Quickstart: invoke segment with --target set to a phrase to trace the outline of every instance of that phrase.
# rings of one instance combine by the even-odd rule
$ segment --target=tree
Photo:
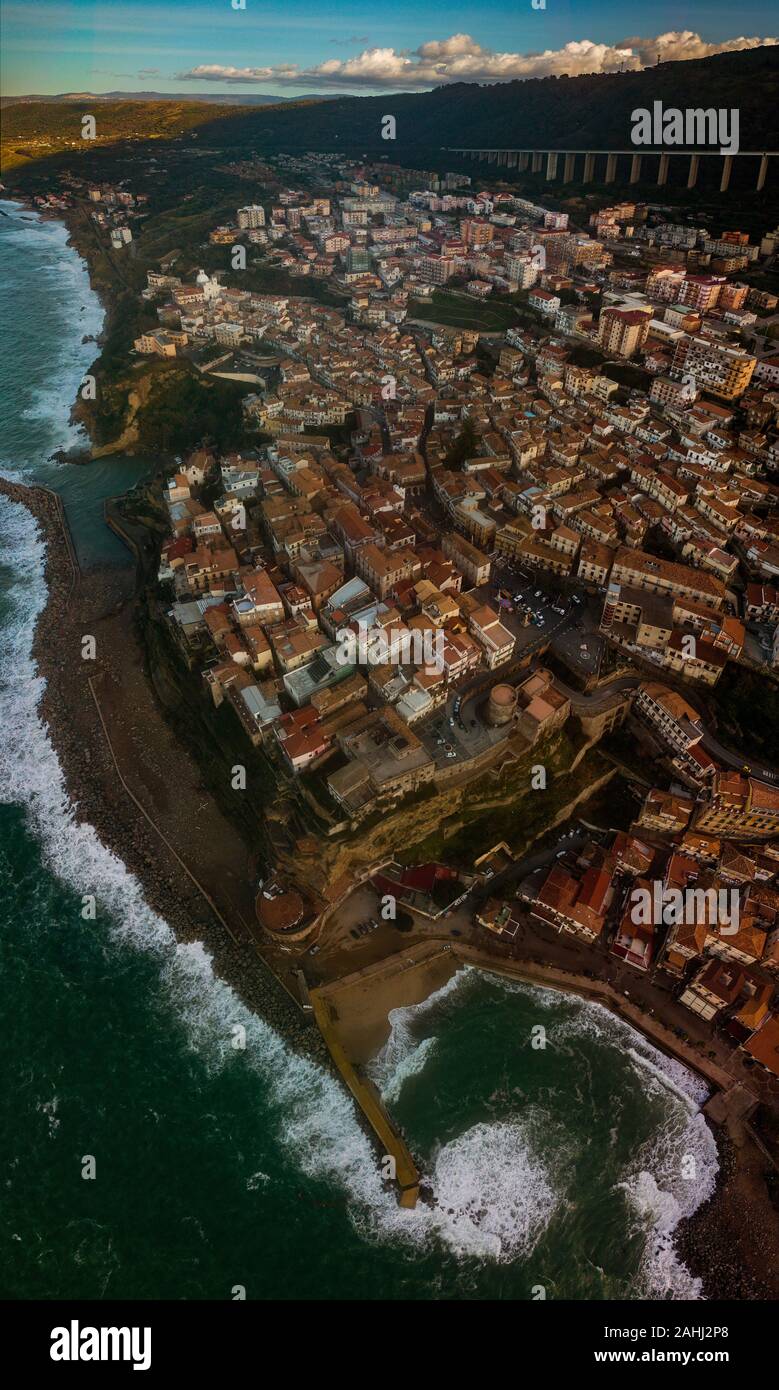
[[[468,417],[464,420],[461,430],[447,452],[446,461],[449,466],[455,468],[461,468],[465,460],[474,456],[477,451],[478,439],[473,421]]]

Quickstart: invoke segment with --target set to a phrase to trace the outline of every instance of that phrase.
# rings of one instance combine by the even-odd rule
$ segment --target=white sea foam
[[[527,1120],[478,1124],[439,1150],[431,1180],[438,1202],[433,1221],[446,1244],[458,1254],[488,1258],[501,1263],[525,1258],[531,1253],[561,1200],[549,1171],[529,1138]]]
[[[525,1245],[537,1228],[546,1188],[541,1177],[537,1186],[522,1179],[532,1168],[526,1150],[516,1141],[512,1150],[500,1126],[484,1126],[441,1151],[431,1182],[444,1193],[447,1210],[419,1205],[412,1213],[399,1208],[394,1193],[382,1184],[373,1150],[342,1087],[324,1070],[291,1052],[275,1031],[244,1007],[231,989],[214,974],[211,958],[201,943],[178,944],[169,926],[145,902],[139,883],[116,855],[102,844],[91,826],[76,821],[52,743],[36,709],[45,684],[35,670],[30,651],[35,617],[45,598],[42,542],[27,510],[0,498],[0,564],[18,572],[16,621],[4,624],[0,641],[0,723],[5,735],[0,751],[0,800],[22,804],[48,867],[76,893],[93,892],[109,918],[115,939],[154,955],[167,998],[203,1063],[214,1069],[247,1062],[256,1071],[259,1085],[275,1114],[279,1137],[302,1172],[312,1179],[342,1187],[350,1197],[353,1222],[367,1238],[398,1239],[424,1245],[436,1237],[451,1250],[497,1258]],[[246,1027],[246,1051],[238,1054],[232,1046],[234,1023]],[[499,1152],[492,1154],[488,1136],[494,1129]],[[520,1165],[513,1177],[509,1171],[512,1152]],[[476,1220],[478,1195],[485,1216]]]
[[[553,1045],[565,1045],[575,1054],[577,1039],[589,1036],[619,1047],[640,1075],[643,1089],[663,1100],[663,1121],[638,1156],[625,1179],[616,1185],[624,1191],[638,1228],[646,1239],[636,1296],[653,1298],[698,1299],[703,1296],[701,1281],[693,1276],[675,1253],[673,1237],[679,1222],[693,1213],[713,1193],[719,1164],[715,1140],[700,1110],[710,1091],[704,1080],[676,1059],[664,1054],[632,1026],[595,1001],[571,1000],[572,1015],[554,1029]]]
[[[108,917],[114,939],[154,956],[165,996],[202,1061],[214,1069],[247,1064],[256,1072],[258,1087],[274,1113],[279,1138],[300,1170],[311,1178],[341,1188],[349,1195],[352,1220],[367,1239],[395,1239],[424,1246],[439,1242],[455,1254],[504,1262],[529,1254],[564,1197],[561,1180],[551,1173],[542,1134],[536,1138],[526,1113],[521,1120],[478,1124],[440,1148],[428,1176],[438,1203],[406,1211],[399,1208],[394,1193],[381,1183],[373,1149],[357,1120],[351,1101],[332,1075],[293,1053],[265,1021],[249,1013],[226,984],[216,977],[208,952],[199,944],[178,944],[169,927],[146,903],[140,885],[117,856],[102,844],[91,826],[77,823],[48,733],[37,712],[44,685],[30,654],[35,619],[44,602],[43,544],[27,511],[0,498],[0,562],[16,581],[5,593],[5,605],[16,610],[0,632],[0,799],[23,805],[47,866],[76,893],[94,892]],[[653,1173],[655,1160],[651,1154],[633,1180],[637,1197],[648,1211],[652,1186],[640,1180],[641,1171]],[[62,435],[70,395],[59,396],[59,418],[51,417],[52,449]],[[401,1067],[412,1065],[412,1053],[399,1046],[393,1073],[399,1085]],[[233,1024],[246,1027],[246,1052],[232,1048]],[[457,975],[436,997],[461,987],[463,976]],[[688,1206],[675,1191],[671,1195],[680,1213]],[[672,1211],[662,1229],[673,1229]]]
[[[677,1060],[660,1051],[639,1031],[596,1001],[579,999],[568,996],[567,1000],[573,1011],[568,1019],[555,1026],[554,1037],[556,1045],[565,1040],[570,1041],[588,1035],[618,1046],[622,1052],[629,1055],[636,1066],[650,1071],[672,1092],[688,1099],[697,1109],[709,1096],[709,1089],[704,1080]]]
[[[697,1089],[690,1081],[691,1073],[679,1063],[654,1049],[650,1049],[655,1055],[644,1055],[639,1047],[629,1046],[626,1052],[641,1073],[648,1074],[662,1087],[677,1097],[691,1114],[698,1111],[699,1103],[691,1093]],[[708,1089],[702,1081],[703,1091],[702,1100],[708,1096]],[[693,1077],[692,1082],[698,1079]]]
[[[250,1191],[254,1191],[263,1187],[271,1181],[270,1176],[260,1170],[250,1176],[246,1181],[246,1188]]]
[[[47,1116],[49,1137],[54,1138],[60,1126],[61,1122],[57,1112],[59,1107],[59,1098],[55,1095],[51,1100],[44,1102],[39,1102],[36,1107],[37,1111]]]
[[[368,1072],[380,1091],[384,1100],[391,1103],[398,1099],[406,1081],[423,1071],[426,1063],[435,1051],[436,1041],[434,1037],[418,1039],[415,1034],[415,1026],[438,1005],[451,998],[470,982],[476,972],[467,966],[457,972],[437,990],[417,1004],[399,1007],[389,1012],[390,1034],[384,1046],[370,1064]]]
[[[69,411],[86,372],[98,353],[94,342],[82,343],[82,337],[95,338],[102,332],[105,315],[100,302],[90,289],[87,266],[72,248],[67,247],[68,231],[60,221],[41,219],[36,215],[22,226],[14,225],[14,215],[18,214],[19,204],[4,201],[3,206],[12,218],[10,224],[4,220],[1,228],[3,249],[11,247],[18,256],[28,256],[34,236],[35,274],[48,288],[51,303],[57,307],[57,330],[47,339],[45,359],[37,350],[29,355],[29,371],[26,376],[27,401],[19,403],[19,419],[48,425],[50,433],[49,451],[74,449],[88,442],[82,427],[69,421]],[[16,302],[13,282],[2,285],[12,309]],[[32,458],[23,472],[35,472],[38,463]]]
[[[326,1072],[291,1051],[273,1029],[247,1011],[230,988],[215,976],[210,957],[201,943],[178,944],[166,923],[147,906],[138,882],[88,825],[76,823],[56,755],[36,709],[45,684],[33,666],[30,649],[35,614],[44,601],[43,547],[28,511],[0,498],[0,564],[19,577],[10,597],[16,600],[17,621],[4,624],[0,654],[0,724],[5,734],[0,752],[0,799],[23,804],[48,866],[77,893],[94,892],[111,921],[114,937],[156,956],[166,996],[203,1063],[215,1069],[248,1062],[275,1116],[279,1138],[302,1173],[347,1191],[354,1225],[368,1239],[395,1239],[423,1246],[438,1242],[455,1255],[503,1262],[529,1254],[560,1202],[561,1190],[538,1155],[545,1147],[530,1143],[526,1129],[512,1121],[478,1125],[441,1148],[428,1175],[437,1204],[404,1211],[380,1180],[375,1155],[341,1086]],[[646,1260],[648,1289],[674,1288],[676,1297],[695,1297],[695,1285],[674,1256],[670,1238],[677,1221],[709,1193],[716,1167],[711,1136],[700,1115],[690,1113],[694,1080],[680,1087],[674,1065],[627,1029],[632,1043],[644,1053],[641,1064],[664,1074],[676,1107],[694,1131],[699,1162],[699,1183],[682,1189],[658,1168],[659,1156],[650,1154],[624,1187],[640,1221],[654,1222]],[[380,1063],[385,1091],[396,1096],[409,1076],[420,1071],[433,1053],[434,1038],[416,1043],[410,1024],[464,987],[470,972],[460,972],[424,1003],[392,1012],[392,1036]],[[581,1005],[572,1022],[573,1029],[626,1027],[594,1006]],[[247,1028],[247,1052],[237,1054],[232,1045],[234,1023]]]
[[[620,1184],[635,1215],[638,1228],[648,1233],[639,1279],[639,1296],[662,1299],[693,1300],[702,1298],[702,1280],[693,1276],[677,1256],[674,1246],[674,1233],[680,1221],[688,1217],[713,1194],[718,1166],[716,1143],[701,1112],[691,1113],[680,1104],[652,1139],[637,1156],[634,1171]]]
[[[532,1000],[535,1005],[544,1010],[559,1009],[561,995],[558,991],[527,981],[511,979],[497,972],[489,975],[491,982],[506,993],[521,995]]]

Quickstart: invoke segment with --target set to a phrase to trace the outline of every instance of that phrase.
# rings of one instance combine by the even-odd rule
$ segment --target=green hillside
[[[204,124],[204,105],[188,101],[91,103],[86,99],[83,105],[40,102],[15,105],[3,111],[0,145],[0,166],[4,172],[14,167],[66,151],[87,153],[96,147],[127,141],[168,141]],[[235,116],[237,108],[208,106],[209,125],[223,117]],[[82,135],[82,119],[83,115],[93,115],[96,123],[95,140],[85,140]]]
[[[666,106],[739,109],[741,150],[779,150],[779,46],[719,55],[698,61],[663,64],[637,73],[548,78],[488,85],[465,83],[441,87],[429,92],[339,97],[323,101],[309,98],[261,107],[207,105],[195,101],[94,103],[98,143],[177,138],[227,150],[257,149],[267,151],[323,150],[385,157],[398,162],[423,162],[449,147],[620,148],[630,147],[631,112],[659,100]],[[83,149],[80,106],[40,102],[12,106],[3,111],[2,166],[4,170],[60,152]],[[382,140],[382,118],[389,113],[396,118],[396,140]]]

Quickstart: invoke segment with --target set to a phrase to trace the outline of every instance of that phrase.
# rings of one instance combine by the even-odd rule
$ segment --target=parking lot
[[[491,601],[496,607],[500,604],[504,623],[517,637],[517,651],[542,634],[550,637],[552,648],[567,664],[576,667],[586,675],[597,674],[604,642],[597,631],[597,620],[590,611],[590,601],[584,592],[569,594],[558,593],[553,576],[532,574],[499,556],[495,562],[491,584]],[[522,617],[529,613],[531,621],[528,627],[522,627]],[[511,610],[503,606],[506,602],[500,593],[510,595]]]
[[[498,556],[490,583],[479,587],[474,595],[501,613],[501,620],[516,639],[514,659],[546,639],[567,666],[588,675],[598,674],[604,642],[596,626],[601,601],[584,593],[559,594],[551,576],[530,575]],[[481,716],[486,690],[469,691],[473,684],[484,685],[471,676],[460,690],[454,689],[442,708],[414,730],[439,767],[454,767],[458,759],[471,759],[506,738],[506,730],[486,725]],[[495,682],[501,680],[501,670],[499,666],[494,673]]]
[[[481,689],[473,693],[453,694],[436,717],[417,730],[418,735],[439,766],[455,767],[457,758],[468,760],[506,740],[506,728],[495,728],[484,723],[480,715],[480,709],[487,697],[487,692]],[[495,680],[500,679],[498,667]]]

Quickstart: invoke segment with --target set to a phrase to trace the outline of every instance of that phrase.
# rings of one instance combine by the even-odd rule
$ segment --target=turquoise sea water
[[[424,1005],[394,1013],[392,1035],[373,1071],[438,1197],[436,1208],[402,1212],[379,1182],[375,1154],[356,1121],[351,1101],[329,1074],[296,1057],[264,1021],[247,1015],[198,946],[179,947],[124,866],[72,817],[56,758],[35,710],[42,686],[29,653],[35,617],[45,599],[41,543],[29,514],[0,498],[0,987],[5,1023],[0,1034],[0,1293],[22,1297],[231,1298],[237,1285],[251,1298],[531,1298],[539,1285],[552,1297],[696,1297],[698,1287],[672,1253],[672,1228],[711,1190],[717,1166],[713,1142],[698,1108],[704,1094],[701,1084],[595,1005],[465,971]],[[102,498],[128,487],[145,467],[132,459],[79,468],[48,462],[51,451],[75,442],[68,409],[95,350],[81,338],[99,332],[102,314],[62,227],[6,202],[0,228],[2,442],[0,472],[61,491],[84,563],[121,558],[119,543],[102,524]],[[98,897],[97,921],[81,920],[81,894]],[[236,1021],[248,1028],[244,1053],[230,1046]],[[95,1160],[96,1180],[81,1178],[85,1156]],[[530,1045],[536,1027],[546,1028],[547,1047]]]

